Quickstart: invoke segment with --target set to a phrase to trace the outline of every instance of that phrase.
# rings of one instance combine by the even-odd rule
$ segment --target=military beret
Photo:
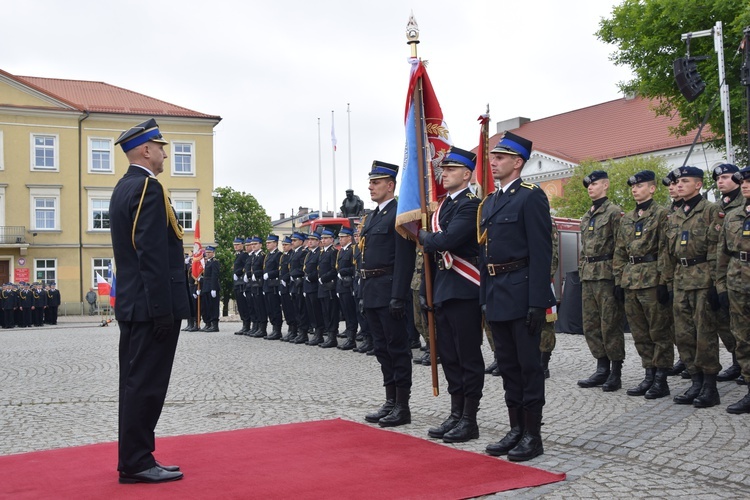
[[[533,142],[510,132],[505,131],[500,140],[490,152],[493,153],[500,153],[516,155],[521,157],[525,160],[529,160]]]
[[[275,234],[269,234],[266,240],[266,242],[278,242],[279,240],[279,236]]]
[[[583,178],[582,183],[583,181],[583,186],[587,188],[590,184],[596,181],[603,179],[608,179],[608,173],[602,170],[595,170],[588,175]]]
[[[741,185],[744,180],[750,180],[750,166],[749,166],[735,172],[732,176],[732,180],[736,183]]]
[[[152,118],[137,125],[122,133],[114,144],[120,144],[124,152],[131,150],[140,145],[150,141],[163,144],[169,144],[163,138],[159,130],[156,120]]]
[[[393,177],[395,179],[399,169],[398,165],[391,164],[375,160],[372,164],[371,170],[369,174],[369,179],[377,179],[389,177]]]
[[[448,166],[462,166],[467,168],[471,171],[474,171],[476,164],[476,154],[469,151],[463,150],[452,146],[451,149],[441,162],[441,166],[445,167]]]
[[[674,176],[674,171],[670,171],[662,180],[662,184],[667,187],[669,186],[676,181],[675,177]]]
[[[655,180],[655,173],[650,170],[643,170],[629,177],[627,181],[628,186],[632,186],[636,184]]]
[[[704,171],[700,168],[689,166],[684,166],[677,169],[675,169],[672,173],[675,179],[675,180],[684,177],[691,177],[698,178],[702,180],[704,176]]]
[[[719,165],[713,169],[712,173],[712,177],[715,182],[718,177],[724,174],[733,174],[739,171],[738,167],[732,164],[723,164]]]

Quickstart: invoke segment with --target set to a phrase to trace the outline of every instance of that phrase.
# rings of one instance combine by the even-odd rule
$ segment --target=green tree
[[[625,0],[612,10],[611,17],[601,20],[596,36],[602,41],[615,45],[618,49],[609,57],[615,64],[628,66],[633,70],[634,79],[620,83],[621,91],[655,99],[656,115],[673,115],[677,110],[682,122],[671,131],[677,136],[685,136],[697,128],[718,92],[719,84],[717,59],[713,44],[713,37],[693,38],[690,43],[690,56],[706,55],[710,59],[698,63],[699,72],[706,85],[704,93],[690,104],[682,96],[674,80],[672,65],[674,60],[686,55],[686,43],[680,40],[681,34],[710,29],[720,20],[723,26],[726,80],[730,90],[731,130],[734,145],[737,149],[737,164],[748,158],[745,88],[740,83],[743,58],[741,54],[733,55],[743,37],[743,29],[750,24],[750,3],[746,0]],[[723,114],[718,104],[709,119],[714,147],[723,151],[725,147]]]
[[[257,235],[264,240],[271,230],[270,220],[263,208],[253,196],[244,192],[238,192],[228,187],[220,187],[215,189],[214,202],[214,217],[216,245],[216,256],[219,260],[221,267],[220,283],[223,307],[222,315],[227,316],[229,300],[233,298],[233,289],[232,270],[235,256],[233,246],[233,242],[236,237],[245,237]]]
[[[656,203],[666,205],[669,201],[668,193],[661,181],[670,171],[663,159],[648,157],[633,157],[616,161],[610,160],[603,163],[592,160],[587,160],[575,167],[573,175],[564,186],[564,196],[552,198],[551,205],[555,211],[555,215],[560,217],[579,218],[592,206],[587,190],[582,183],[583,178],[594,170],[603,170],[607,172],[610,182],[608,198],[626,211],[634,209],[635,205],[630,188],[627,184],[628,177],[642,170],[651,170],[655,172],[656,176],[657,189],[654,198]]]

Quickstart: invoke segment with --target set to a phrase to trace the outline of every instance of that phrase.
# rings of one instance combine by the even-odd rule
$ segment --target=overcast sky
[[[412,9],[420,28],[419,56],[430,62],[427,68],[455,145],[468,150],[477,145],[479,130],[476,120],[489,103],[494,134],[496,122],[522,115],[533,120],[619,98],[617,83],[630,78],[629,69],[614,66],[608,59],[614,48],[598,41],[594,35],[601,18],[610,16],[614,0],[528,0],[513,2],[497,0],[414,0],[410,3],[397,0],[239,1],[181,1],[27,0],[5,3],[0,21],[0,68],[15,75],[102,81],[194,110],[224,118],[215,129],[215,186],[228,186],[254,195],[273,220],[302,206],[319,209],[319,162],[318,117],[321,131],[324,211],[339,207],[349,185],[350,156],[354,191],[372,208],[367,189],[367,174],[374,159],[400,164],[403,159],[404,135],[403,117],[409,70],[405,28]],[[331,111],[335,111],[336,151],[336,190],[334,194],[331,142]],[[349,146],[347,103],[351,106],[351,152]]]

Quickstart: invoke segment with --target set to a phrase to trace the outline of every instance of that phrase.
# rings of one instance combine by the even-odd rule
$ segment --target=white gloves
[[[268,280],[268,273],[264,273],[263,275],[263,279],[266,280]]]
[[[192,297],[195,299],[197,299],[198,295],[194,293],[193,295],[192,293]]]
[[[342,279],[342,277],[340,273],[337,273],[337,275],[338,279]]]
[[[286,280],[281,280],[280,282],[282,286],[286,287],[287,285],[288,284],[284,281]]]
[[[252,276],[252,280],[253,282],[257,281],[257,280],[254,274]]]
[[[212,298],[216,298],[216,292],[215,290],[211,290],[211,294]]]
[[[237,275],[235,274],[233,274],[233,279],[234,281],[238,281],[239,279]]]
[[[323,278],[319,278],[319,280],[318,280],[320,284],[323,284],[322,279]]]
[[[243,280],[246,284],[248,281],[247,275],[245,275],[243,276]]]
[[[196,295],[199,296],[200,296],[201,292],[201,290],[196,290]]]

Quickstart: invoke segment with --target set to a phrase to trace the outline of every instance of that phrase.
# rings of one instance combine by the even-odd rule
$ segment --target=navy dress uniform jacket
[[[332,245],[325,249],[321,249],[318,261],[318,276],[321,283],[318,289],[319,297],[328,292],[336,293],[337,277],[336,263],[338,252],[335,247]]]
[[[526,317],[529,307],[550,308],[554,303],[549,274],[552,252],[550,211],[547,196],[538,186],[523,182],[519,177],[498,199],[497,194],[489,195],[483,202],[478,227],[481,234],[487,233],[481,254],[480,304],[486,305],[486,320],[491,321],[508,321]],[[501,264],[518,261],[528,258],[528,265],[516,270],[491,276],[488,271],[487,264]]]

